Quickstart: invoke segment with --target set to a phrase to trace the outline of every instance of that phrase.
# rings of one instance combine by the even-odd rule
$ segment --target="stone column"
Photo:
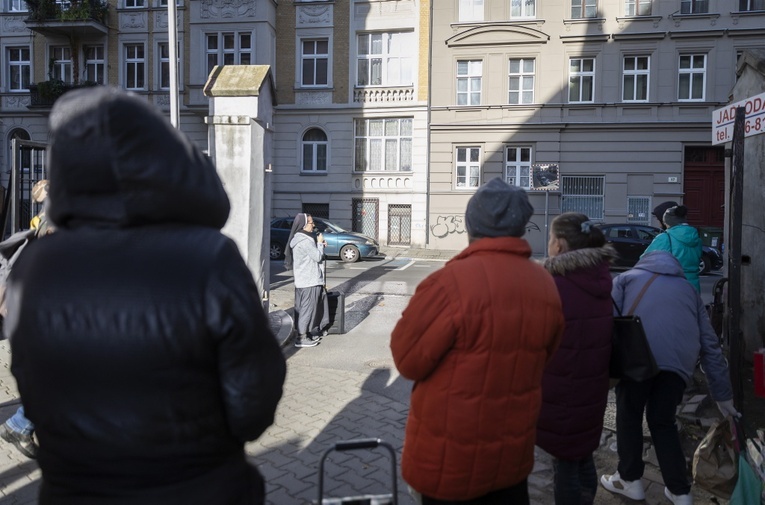
[[[269,256],[271,200],[271,156],[273,101],[273,88],[269,66],[261,65],[237,66],[215,66],[205,86],[204,93],[210,99],[209,114],[207,118],[209,141],[209,154],[216,166],[231,203],[231,215],[222,231],[235,241],[247,263],[259,288],[265,311],[269,311],[270,260]]]

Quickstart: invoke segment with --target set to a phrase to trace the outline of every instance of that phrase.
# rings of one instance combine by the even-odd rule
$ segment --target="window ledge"
[[[730,12],[730,17],[748,17],[765,16],[765,10],[752,10],[750,11],[734,11]]]
[[[632,16],[616,17],[616,20],[619,27],[621,30],[625,25],[629,24],[645,22],[649,22],[653,23],[653,28],[658,28],[660,21],[664,18],[661,16],[646,15],[642,16]]]
[[[601,24],[605,23],[606,19],[601,17],[593,17],[591,18],[572,18],[563,20],[564,25],[585,24]]]
[[[679,14],[675,13],[669,15],[668,18],[674,21],[674,26],[680,26],[682,20],[710,20],[710,25],[714,26],[721,14],[717,13],[705,13],[683,14]]]

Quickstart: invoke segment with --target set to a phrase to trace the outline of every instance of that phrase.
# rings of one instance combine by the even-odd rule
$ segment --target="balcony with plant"
[[[108,9],[108,5],[106,1],[100,0],[26,0],[30,15],[27,20],[27,23],[44,23],[60,21],[95,21],[103,24],[107,24]]]

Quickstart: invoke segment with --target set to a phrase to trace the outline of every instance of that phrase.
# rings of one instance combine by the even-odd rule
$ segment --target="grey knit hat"
[[[681,205],[672,207],[666,210],[663,216],[663,221],[665,225],[669,228],[680,224],[687,223],[687,214],[688,210],[686,206]]]
[[[524,189],[509,185],[499,178],[494,178],[478,189],[468,203],[465,218],[466,226],[469,236],[473,238],[490,237],[504,237],[508,236],[519,237],[523,236],[527,224],[534,210]]]
[[[663,222],[663,216],[667,209],[678,206],[678,203],[674,201],[668,201],[660,204],[655,207],[652,212],[655,217],[661,222]]]

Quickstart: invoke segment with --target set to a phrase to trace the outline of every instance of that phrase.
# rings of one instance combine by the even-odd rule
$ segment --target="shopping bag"
[[[733,420],[729,418],[717,422],[712,425],[694,452],[692,467],[693,478],[695,485],[718,497],[725,499],[730,499],[738,478],[738,457],[735,443],[734,432],[731,426]]]
[[[730,505],[760,505],[762,496],[762,482],[747,460],[743,452],[739,456],[738,462],[739,464],[738,476],[730,501]]]
[[[652,378],[658,374],[659,370],[648,342],[639,316],[631,315],[614,317],[613,325],[612,346],[610,365],[610,377],[616,379],[627,378],[639,382]]]

